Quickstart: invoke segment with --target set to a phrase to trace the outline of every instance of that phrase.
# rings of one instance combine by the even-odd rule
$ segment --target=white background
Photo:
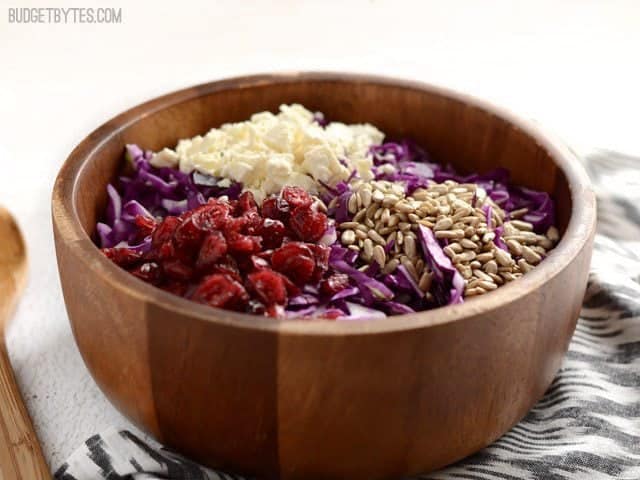
[[[182,1],[166,6],[154,1],[99,3],[122,8],[122,25],[41,25],[8,24],[9,6],[72,7],[84,2],[53,1],[25,2],[0,0],[0,201],[14,212],[24,229],[31,254],[31,280],[8,337],[11,357],[46,455],[54,469],[88,436],[109,426],[126,427],[127,423],[106,401],[88,375],[71,337],[57,276],[50,221],[50,194],[55,174],[70,151],[90,131],[119,112],[149,98],[184,86],[239,74],[288,70],[343,70],[375,73],[434,82],[492,100],[524,116],[535,119],[581,151],[597,146],[640,155],[640,1],[449,1],[445,2],[353,1]]]

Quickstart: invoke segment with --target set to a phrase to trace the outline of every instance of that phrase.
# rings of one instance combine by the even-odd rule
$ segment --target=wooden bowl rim
[[[505,109],[463,93],[427,83],[374,75],[334,72],[284,72],[242,76],[206,83],[172,92],[140,104],[118,115],[89,134],[71,153],[62,167],[55,181],[52,198],[52,217],[59,234],[59,241],[69,244],[84,268],[88,268],[128,296],[134,296],[142,301],[155,304],[170,311],[204,321],[245,328],[292,334],[339,335],[356,335],[382,333],[422,328],[449,323],[489,313],[513,302],[532,292],[557,275],[571,263],[587,244],[595,229],[596,216],[595,195],[586,172],[573,152],[565,145],[531,122],[522,119]],[[572,201],[571,215],[566,231],[552,253],[535,269],[520,279],[483,296],[469,299],[463,304],[376,320],[348,321],[266,319],[262,317],[209,307],[175,296],[141,281],[118,267],[101,254],[81,225],[74,202],[77,180],[95,152],[104,144],[140,118],[198,97],[221,91],[287,83],[306,82],[373,84],[427,92],[472,106],[504,120],[536,141],[539,146],[546,150],[567,178]]]

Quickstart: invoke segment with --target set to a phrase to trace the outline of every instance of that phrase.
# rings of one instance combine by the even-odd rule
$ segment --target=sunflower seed
[[[546,233],[547,238],[553,242],[557,242],[559,239],[559,233],[557,228],[553,226],[550,226]]]
[[[488,281],[482,280],[478,282],[478,286],[488,291],[497,289],[499,287],[492,281],[494,280]]]
[[[530,264],[535,265],[539,263],[542,259],[540,255],[530,248],[526,246],[523,246],[522,251],[522,255],[526,261]]]
[[[361,224],[358,222],[344,222],[340,224],[339,224],[338,228],[341,229],[345,230],[348,229],[352,229],[356,228]]]
[[[438,212],[443,215],[447,215],[450,213],[451,209],[449,205],[445,205],[438,207]]]
[[[390,211],[388,208],[384,208],[381,212],[380,219],[383,223],[388,224],[389,226],[393,226],[391,225],[390,224]]]
[[[458,269],[463,278],[467,280],[471,278],[472,276],[472,269],[467,266],[466,266],[460,265],[462,266],[458,266]]]
[[[517,263],[518,266],[522,272],[526,273],[533,269],[534,267],[527,262],[524,258],[521,258]]]
[[[372,198],[372,193],[370,189],[363,189],[360,191],[360,195],[362,206],[366,208],[370,206]]]
[[[341,234],[341,239],[342,243],[346,245],[350,245],[354,243],[356,239],[354,230],[346,230]]]
[[[421,201],[425,201],[429,199],[429,192],[423,189],[418,189],[413,192],[412,196],[417,200]]]
[[[488,275],[482,271],[478,269],[474,270],[472,270],[474,276],[481,280],[483,280],[493,282],[492,278]]]
[[[469,262],[474,259],[475,259],[476,255],[473,251],[466,251],[457,255],[453,258],[454,263],[465,263]]]
[[[493,232],[486,232],[488,233],[484,233],[482,237],[482,242],[484,243],[488,243],[494,240],[495,238],[495,233]]]
[[[382,245],[386,245],[385,239],[377,232],[374,230],[369,230],[368,234],[370,238],[378,244]]]
[[[376,261],[381,268],[385,266],[386,260],[386,254],[384,248],[380,245],[376,245],[373,249],[373,260]]]
[[[460,239],[464,237],[466,233],[462,230],[444,230],[442,231],[436,231],[434,235],[435,235],[435,237],[439,239],[443,238],[450,239]]]
[[[450,247],[452,246],[445,246],[443,249],[444,252],[448,257],[453,258],[456,256],[456,252]]]
[[[399,201],[399,197],[393,194],[385,194],[382,202],[383,206],[384,206],[388,207],[393,206]]]
[[[460,241],[460,245],[464,248],[466,249],[470,249],[474,250],[478,248],[478,245],[469,239],[468,239],[465,238]]]
[[[484,289],[477,287],[473,288],[471,288],[466,290],[465,292],[465,296],[469,297],[479,295],[486,293],[486,291]]]
[[[500,276],[506,281],[512,281],[516,279],[518,277],[516,277],[510,272],[500,272]]]
[[[374,190],[372,193],[372,200],[377,203],[381,203],[384,199],[384,194],[382,191],[378,190]]]
[[[494,252],[495,258],[498,264],[506,267],[512,265],[514,262],[509,253],[499,248],[496,248]]]
[[[413,258],[416,257],[416,248],[415,239],[411,236],[406,236],[404,240],[404,250],[406,254],[409,258]]]
[[[357,198],[355,194],[353,194],[349,197],[348,202],[348,209],[349,213],[355,214],[358,210],[358,205]]]
[[[456,253],[460,253],[464,250],[460,243],[456,242],[453,242],[449,244],[449,247]]]
[[[383,270],[384,273],[387,274],[392,273],[396,269],[399,264],[399,260],[394,258],[388,261]]]
[[[522,250],[523,248],[521,244],[516,240],[512,238],[512,239],[507,240],[506,243],[510,251],[513,255],[518,256],[522,255]]]
[[[405,257],[406,258],[403,258],[401,262],[402,264],[407,270],[413,278],[413,280],[417,282],[419,279],[418,280],[418,275],[416,269],[414,265],[410,260]]]
[[[418,283],[418,287],[424,292],[427,292],[430,288],[432,280],[432,275],[428,272],[426,272],[422,274]]]
[[[434,231],[444,230],[448,230],[452,227],[453,223],[452,219],[447,217],[446,217],[437,221],[434,227],[433,228]]]
[[[356,223],[360,222],[365,218],[366,214],[366,209],[361,209],[353,218],[353,222],[357,222]]]
[[[368,238],[364,240],[363,248],[363,252],[367,260],[371,259],[371,258],[373,254],[373,242]]]
[[[483,268],[489,275],[498,273],[498,268],[497,264],[495,260],[490,260],[485,263],[485,264]]]
[[[509,223],[518,229],[524,231],[533,231],[533,226],[531,223],[520,220],[515,219],[509,222]]]
[[[528,212],[528,208],[522,208],[520,209],[511,211],[509,214],[510,218],[515,219],[517,219],[521,217],[527,213]]]
[[[457,210],[455,214],[451,217],[454,222],[456,221],[460,221],[464,218],[470,219],[469,215],[471,214],[472,210],[470,207],[464,207],[466,208],[461,208]]]
[[[490,273],[488,274],[497,285],[502,285],[506,282],[505,281],[502,277],[495,273]]]

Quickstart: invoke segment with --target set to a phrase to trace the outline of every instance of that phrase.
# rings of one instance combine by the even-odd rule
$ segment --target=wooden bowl
[[[543,394],[559,368],[576,323],[586,285],[595,225],[595,200],[586,175],[571,152],[530,125],[486,103],[430,85],[370,76],[324,73],[249,76],[205,84],[160,97],[121,114],[91,133],[72,153],[58,175],[53,194],[53,220],[58,262],[66,305],[78,346],[93,377],[118,410],[161,442],[209,466],[271,478],[296,479],[382,479],[430,471],[467,456],[493,442],[521,419]],[[563,235],[558,247],[532,273],[489,294],[457,306],[368,322],[280,321],[205,307],[163,292],[134,278],[102,256],[90,238],[106,202],[105,185],[116,176],[126,143],[137,143],[147,149],[160,149],[226,122],[246,119],[254,112],[277,109],[280,104],[296,102],[323,112],[332,120],[373,123],[390,137],[411,137],[429,150],[437,161],[451,163],[461,171],[485,171],[498,165],[510,169],[515,182],[551,193],[557,202],[558,223]]]

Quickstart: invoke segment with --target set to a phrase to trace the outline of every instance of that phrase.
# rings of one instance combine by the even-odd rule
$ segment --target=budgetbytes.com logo
[[[122,8],[95,8],[91,7],[83,8],[81,7],[69,8],[37,7],[33,8],[11,7],[8,10],[8,22],[15,24],[94,24],[102,23],[109,24],[115,24],[122,23]]]

